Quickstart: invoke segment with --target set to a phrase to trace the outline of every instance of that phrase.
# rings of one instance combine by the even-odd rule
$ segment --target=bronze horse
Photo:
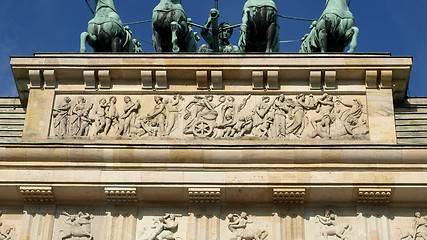
[[[241,29],[241,34],[238,45],[241,52],[279,52],[279,26],[277,21],[278,15],[277,9],[274,0],[247,0],[244,6]]]
[[[159,4],[153,10],[152,22],[154,47],[157,52],[195,52],[197,49],[197,43],[195,34],[187,22],[188,20],[184,10],[181,4],[181,0],[160,0]]]
[[[318,21],[313,22],[310,33],[305,35],[299,52],[309,53],[316,52],[343,52],[348,43],[350,46],[348,52],[354,52],[357,45],[357,38],[360,30],[354,26],[354,15],[350,12],[349,7],[351,0],[326,0],[326,8]]]
[[[80,49],[81,52],[86,52],[86,42],[93,48],[94,52],[122,52],[126,51],[125,46],[128,40],[128,35],[116,10],[114,4],[113,0],[95,0],[96,7],[94,17],[88,23],[88,31],[81,34],[81,38]]]

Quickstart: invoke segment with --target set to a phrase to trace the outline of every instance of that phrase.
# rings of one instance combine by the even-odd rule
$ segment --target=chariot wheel
[[[205,121],[201,120],[197,121],[193,124],[193,134],[198,137],[207,137],[213,132],[213,128],[210,124]]]

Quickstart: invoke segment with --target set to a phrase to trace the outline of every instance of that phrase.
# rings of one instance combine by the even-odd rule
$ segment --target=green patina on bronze
[[[208,46],[204,45],[201,46],[201,52],[240,52],[237,46],[231,44],[229,40],[233,32],[233,27],[230,23],[226,22],[222,22],[222,23],[218,25],[219,11],[213,7],[210,12],[210,16],[204,26],[200,33],[204,40],[207,42]],[[208,31],[212,24],[211,32]]]
[[[181,0],[160,0],[159,4],[153,9],[152,22],[153,33],[152,40],[153,38],[154,47],[157,52],[195,52],[197,49],[197,45],[196,36],[188,22],[189,21],[181,4]]]
[[[88,23],[88,31],[81,34],[80,48],[80,52],[86,52],[86,42],[93,48],[94,52],[140,52],[141,50],[139,42],[135,39],[132,39],[132,33],[129,28],[124,26],[115,8],[113,0],[95,0],[95,6],[94,16]],[[85,0],[89,7],[88,0]]]
[[[349,8],[351,0],[327,0],[325,9],[318,21],[314,21],[310,27],[311,31],[302,38],[303,41],[299,52],[307,53],[320,52],[343,52],[346,46],[350,44],[348,52],[354,52],[356,48],[359,29],[354,26],[354,17]]]
[[[277,7],[273,0],[247,0],[244,6],[241,29],[241,34],[238,45],[241,52],[279,52],[280,47],[279,44],[279,26],[277,21],[278,17]]]

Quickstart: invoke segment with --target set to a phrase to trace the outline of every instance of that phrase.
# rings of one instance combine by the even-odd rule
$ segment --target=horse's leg
[[[351,41],[350,43],[348,52],[351,53],[355,52],[355,50],[357,46],[357,41],[359,33],[359,28],[358,28],[354,26],[347,32],[348,36],[351,36]]]
[[[161,45],[162,41],[162,37],[161,36],[157,31],[153,29],[152,39],[154,46],[155,51],[158,52],[163,52],[162,46]]]
[[[266,52],[268,53],[275,52],[275,50],[277,47],[276,39],[277,29],[277,23],[275,22],[271,24],[270,25],[267,30],[267,41]]]
[[[124,51],[123,46],[123,39],[121,37],[117,36],[113,38],[111,44],[111,48],[112,52],[122,52]]]
[[[316,29],[317,27],[319,30],[318,34],[320,49],[321,52],[324,53],[328,51],[328,35],[331,34],[332,29],[333,19],[327,14],[324,14],[316,25]]]
[[[323,53],[327,51],[327,44],[328,34],[326,29],[322,28],[318,33],[318,35],[320,51]]]
[[[80,38],[80,51],[81,53],[85,53],[86,51],[86,40],[89,35],[89,33],[87,32],[82,32]]]
[[[172,42],[171,40],[172,46],[172,51],[176,53],[180,52],[181,50],[178,44],[178,32],[182,30],[180,25],[176,22],[175,21],[171,23],[172,37]]]
[[[80,38],[80,51],[81,53],[85,53],[86,51],[86,41],[89,45],[93,45],[97,38],[95,35],[92,35],[87,32],[82,32]]]

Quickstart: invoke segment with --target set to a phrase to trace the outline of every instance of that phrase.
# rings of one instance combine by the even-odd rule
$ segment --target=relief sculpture
[[[317,221],[320,225],[320,235],[323,236],[324,240],[328,240],[330,236],[335,237],[339,239],[345,240],[349,239],[348,237],[348,233],[351,229],[351,226],[349,224],[339,223],[337,219],[337,214],[332,210],[326,210],[323,216],[321,215],[316,215]]]
[[[405,231],[399,239],[400,240],[419,240],[424,239],[422,240],[427,240],[427,216],[422,216],[420,212],[415,212],[414,214],[414,218],[412,221],[410,228]]]
[[[176,236],[176,234],[178,230],[178,222],[176,221],[176,217],[180,217],[183,215],[177,214],[165,214],[165,216],[160,217],[156,219],[153,219],[153,225],[152,225],[150,230],[144,232],[144,233],[140,239],[143,240],[181,240],[181,238]]]
[[[1,220],[0,222],[0,240],[12,240],[16,239],[13,233],[15,229],[14,227],[6,225],[5,226]],[[0,218],[3,214],[2,211],[0,211]]]
[[[77,102],[73,107],[71,112],[70,121],[70,132],[72,136],[88,136],[89,128],[92,123],[92,119],[89,118],[89,112],[92,110],[93,104],[87,104],[86,100],[85,98],[81,96],[77,98]]]
[[[234,237],[230,238],[230,240],[263,240],[267,238],[268,234],[268,232],[264,229],[259,229],[251,227],[248,227],[248,225],[254,223],[254,222],[248,220],[248,216],[246,212],[242,212],[240,215],[234,214],[231,213],[227,215],[228,225],[228,229],[233,233]]]
[[[57,99],[58,103],[52,113],[52,126],[50,136],[60,138],[93,138],[134,139],[154,138],[187,139],[214,139],[218,140],[245,139],[297,140],[302,139],[369,139],[369,128],[365,101],[362,97],[338,96],[325,93],[318,96],[303,94],[299,94],[295,96],[282,94],[275,95],[236,95],[232,96],[216,95],[206,95],[184,96],[180,95],[112,96],[65,96]]]
[[[64,223],[68,225],[65,229],[60,229],[60,238],[61,240],[68,239],[72,239],[73,237],[84,238],[88,239],[89,240],[93,240],[94,238],[91,232],[91,219],[93,219],[93,216],[87,213],[80,212],[76,214],[71,215],[66,212],[62,212],[63,215],[67,216],[67,218]]]

